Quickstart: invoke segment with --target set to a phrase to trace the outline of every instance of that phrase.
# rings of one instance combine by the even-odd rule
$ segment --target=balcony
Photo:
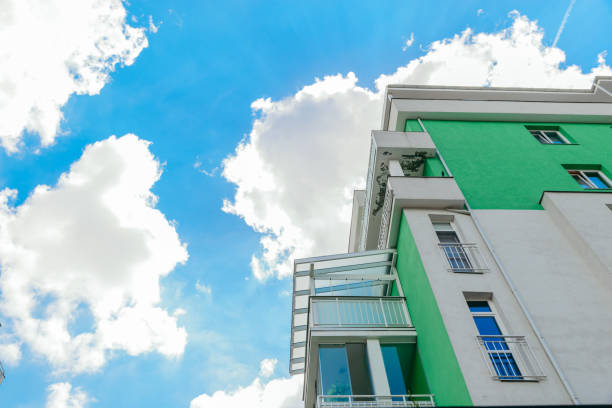
[[[526,341],[524,336],[502,335],[487,335],[485,336],[477,336],[477,340],[483,357],[492,377],[498,380],[505,381],[538,381],[546,377],[533,352]]]
[[[440,243],[439,246],[442,257],[445,261],[448,271],[456,273],[483,273],[489,270],[481,254],[477,245],[473,243]]]
[[[377,313],[376,307],[357,299],[390,295],[392,284],[397,278],[392,270],[395,254],[395,250],[383,250],[325,256],[296,260],[294,264],[290,364],[290,374],[304,373],[306,365],[306,351],[310,333],[309,328],[329,335],[333,332],[325,328],[320,324],[349,324],[349,318],[358,318],[355,313],[359,311],[370,313],[371,323],[378,322],[373,319],[384,319],[388,317],[390,322],[394,321],[391,315],[381,315],[383,309]],[[325,297],[339,303],[341,298],[351,297],[358,303],[343,303],[343,306],[326,303],[322,306],[315,306],[320,312],[317,318],[317,327],[313,326],[311,299]],[[340,320],[334,322],[324,315],[326,308],[336,307],[336,316],[340,316]],[[346,307],[346,315],[342,314],[338,315],[339,307],[344,312]],[[368,322],[364,313],[361,323]],[[389,305],[385,303],[388,313],[396,309],[389,309]]]
[[[398,408],[421,407],[435,407],[432,394],[424,394],[418,395],[414,394],[412,395],[400,395],[378,396],[370,395],[320,395],[317,399],[317,408]]]
[[[346,296],[338,297],[326,296],[310,297],[311,317],[311,328],[332,328],[336,329],[355,328],[383,328],[408,327],[412,326],[406,306],[404,297],[368,297]]]

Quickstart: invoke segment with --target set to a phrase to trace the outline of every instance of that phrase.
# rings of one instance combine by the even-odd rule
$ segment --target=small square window
[[[542,144],[571,144],[558,130],[552,129],[541,129],[543,130],[528,129],[531,134]]]
[[[569,174],[585,189],[607,189],[612,188],[612,184],[609,179],[598,170],[568,170]]]

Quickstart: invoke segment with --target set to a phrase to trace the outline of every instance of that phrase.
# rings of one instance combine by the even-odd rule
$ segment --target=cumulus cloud
[[[249,385],[230,392],[218,391],[210,395],[202,394],[195,398],[191,401],[190,408],[240,408],[244,407],[257,408],[303,408],[302,395],[302,391],[303,375],[297,375],[290,378],[286,378],[274,379],[267,382],[258,377]],[[262,361],[262,368],[265,361],[273,361],[267,359]],[[265,377],[261,372],[260,376]]]
[[[381,100],[375,93],[356,85],[357,79],[353,72],[345,76],[339,75],[326,77],[303,89],[293,96],[277,102],[259,99],[251,105],[260,117],[256,119],[248,139],[238,146],[235,153],[223,162],[223,176],[238,187],[234,199],[224,201],[223,210],[241,216],[253,229],[264,234],[261,240],[264,254],[252,256],[251,267],[256,278],[263,279],[274,274],[287,277],[292,271],[286,260],[291,256],[303,256],[313,253],[319,254],[344,249],[343,231],[348,230],[347,210],[348,200],[346,188],[363,184],[364,166],[368,156],[369,132],[380,118]],[[337,227],[341,232],[329,231]]]
[[[20,206],[10,205],[18,192],[7,189],[0,192],[0,309],[10,335],[24,343],[35,353],[46,358],[57,371],[83,372],[95,370],[103,366],[111,350],[122,350],[133,356],[154,350],[167,356],[180,356],[186,343],[186,331],[176,322],[180,313],[171,314],[160,306],[160,278],[170,273],[177,264],[185,262],[188,256],[185,245],[181,243],[174,227],[155,206],[156,197],[150,190],[161,175],[160,164],[148,149],[149,143],[132,134],[119,137],[114,136],[86,147],[82,155],[59,180],[54,187],[39,185]]]
[[[66,382],[64,382],[51,384],[47,389],[48,393],[47,400],[45,407],[48,408],[84,408],[91,400],[83,390],[77,387],[73,389],[71,384]]]
[[[276,359],[265,359],[260,362],[260,370],[259,375],[262,377],[269,377],[274,373],[276,365],[279,361]]]
[[[61,109],[72,94],[91,95],[98,94],[117,65],[131,65],[147,43],[144,28],[136,28],[126,24],[126,12],[122,0],[5,0],[0,3],[0,113],[0,143],[10,153],[18,149],[24,131],[38,133],[43,146],[52,144],[59,130],[62,117]]]
[[[290,275],[292,258],[346,252],[352,188],[364,186],[368,158],[370,130],[378,128],[380,122],[383,91],[386,85],[394,83],[450,85],[590,88],[594,75],[611,75],[612,71],[605,61],[605,52],[598,55],[598,64],[589,73],[574,65],[565,66],[565,53],[560,49],[543,45],[544,32],[537,23],[516,12],[511,12],[512,25],[494,33],[474,33],[470,28],[450,38],[433,42],[422,57],[411,60],[391,74],[378,76],[373,90],[357,85],[356,74],[327,76],[281,100],[259,99],[253,102],[252,108],[256,116],[250,134],[223,163],[223,177],[237,187],[233,199],[224,201],[223,210],[241,216],[247,224],[261,234],[261,252],[252,256],[251,266],[253,274],[260,281],[272,276],[283,277]]]

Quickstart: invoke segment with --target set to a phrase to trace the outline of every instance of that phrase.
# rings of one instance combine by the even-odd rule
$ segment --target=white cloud
[[[47,388],[48,394],[45,408],[82,408],[86,406],[88,402],[92,401],[84,391],[78,387],[73,389],[71,384],[66,382],[52,384]]]
[[[278,361],[277,359],[265,359],[260,362],[260,369],[259,376],[264,377],[266,378],[271,376],[274,373],[276,365],[277,365]]]
[[[479,16],[483,14],[484,12],[485,11],[481,8],[477,10],[477,16]]]
[[[126,23],[126,12],[122,0],[5,0],[0,3],[0,94],[0,143],[9,152],[17,151],[24,131],[39,133],[42,145],[49,145],[53,142],[59,130],[62,114],[61,109],[72,94],[98,94],[117,64],[131,65],[147,43],[144,29],[132,27]]]
[[[404,45],[402,48],[403,51],[405,51],[410,47],[413,45],[414,41],[414,33],[411,33],[409,39],[406,40]]]
[[[156,26],[153,21],[153,18],[150,14],[148,18],[149,31],[153,33],[157,33],[161,24],[161,22]]]
[[[293,96],[277,102],[259,99],[251,105],[260,116],[255,121],[248,139],[239,144],[234,155],[223,161],[223,176],[238,187],[233,201],[225,200],[223,210],[240,216],[255,230],[264,234],[261,241],[264,250],[262,256],[253,256],[251,266],[256,279],[263,279],[275,273],[281,277],[291,274],[291,266],[285,261],[288,256],[303,256],[314,253],[319,254],[346,249],[344,231],[348,229],[348,221],[342,212],[342,206],[346,204],[345,187],[363,184],[369,144],[368,135],[379,119],[381,106],[380,99],[375,93],[356,85],[357,79],[353,73],[326,77],[304,88]]]
[[[213,177],[216,176],[216,175],[219,170],[219,166],[217,166],[208,171],[202,167],[203,165],[198,155],[193,165],[194,170],[195,169],[202,174],[203,174],[209,177]]]
[[[612,71],[605,61],[603,53],[598,56],[598,65],[586,74],[576,65],[564,66],[565,56],[563,50],[543,45],[543,32],[535,22],[512,11],[513,22],[510,27],[494,33],[474,33],[470,28],[453,37],[432,43],[424,56],[412,60],[389,75],[380,75],[373,90],[359,86],[355,74],[328,76],[282,100],[258,99],[251,105],[257,116],[249,135],[223,163],[223,176],[237,187],[233,199],[224,201],[223,210],[239,216],[256,231],[261,233],[262,254],[253,254],[251,265],[253,275],[261,280],[270,276],[285,277],[291,274],[291,259],[346,251],[351,200],[350,190],[357,186],[363,187],[368,159],[370,130],[378,128],[381,116],[382,90],[391,83],[452,85],[590,88],[594,75],[611,75]]]
[[[150,190],[161,175],[160,164],[149,151],[147,142],[131,134],[118,138],[114,136],[86,147],[80,159],[72,165],[69,171],[61,175],[55,187],[39,185],[22,205],[15,207],[9,205],[17,191],[5,189],[0,194],[0,293],[0,311],[7,319],[13,336],[29,346],[33,352],[46,358],[57,371],[69,370],[74,372],[91,371],[101,368],[112,350],[123,350],[132,356],[153,350],[170,357],[182,355],[186,341],[186,330],[178,326],[177,317],[159,306],[160,292],[159,280],[188,257],[185,245],[181,243],[173,225],[155,206],[156,198]]]
[[[202,394],[191,401],[190,408],[240,408],[244,407],[255,408],[303,408],[302,395],[302,388],[303,378],[300,374],[289,378],[274,379],[266,382],[260,378],[256,378],[251,384],[246,387],[240,387],[236,390],[230,392],[218,391],[210,395]]]
[[[210,285],[203,284],[198,281],[200,280],[198,280],[195,285],[195,289],[200,292],[206,295],[210,295],[212,294],[212,290],[210,286]]]
[[[21,358],[21,350],[18,343],[4,343],[0,345],[0,361],[4,364],[13,366],[17,365]]]

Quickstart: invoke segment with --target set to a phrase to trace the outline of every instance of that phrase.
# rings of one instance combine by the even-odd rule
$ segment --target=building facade
[[[291,337],[290,373],[304,373],[304,407],[397,407],[426,406],[586,404],[612,403],[612,77],[598,77],[590,90],[388,86],[385,97],[381,130],[373,131],[366,191],[355,191],[348,254],[295,260]]]

